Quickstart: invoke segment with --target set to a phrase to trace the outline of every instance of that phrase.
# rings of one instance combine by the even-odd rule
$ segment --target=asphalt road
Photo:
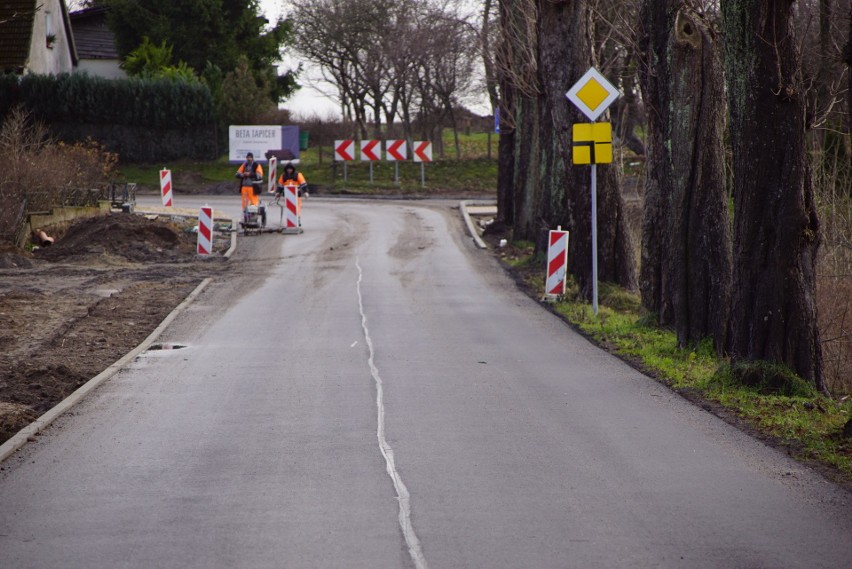
[[[696,407],[592,345],[518,291],[493,262],[464,236],[458,213],[445,203],[311,200],[305,205],[303,235],[265,235],[241,238],[233,259],[245,277],[215,280],[166,332],[162,339],[185,348],[148,351],[3,464],[0,474],[0,567],[19,568],[534,568],[839,568],[852,566],[852,503],[849,493]],[[220,208],[224,198],[203,198]]]

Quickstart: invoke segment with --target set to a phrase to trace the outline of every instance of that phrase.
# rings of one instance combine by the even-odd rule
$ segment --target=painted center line
[[[387,442],[385,434],[385,411],[384,404],[383,383],[374,359],[375,353],[364,310],[361,288],[363,272],[357,257],[356,266],[358,270],[358,279],[356,285],[361,321],[365,339],[369,353],[368,364],[377,389],[377,436],[381,453],[386,463],[386,470],[393,482],[397,494],[399,506],[399,522],[411,557],[418,569],[429,569],[423,554],[419,540],[414,530],[411,519],[410,500],[410,495],[397,470],[395,465],[393,449]]]

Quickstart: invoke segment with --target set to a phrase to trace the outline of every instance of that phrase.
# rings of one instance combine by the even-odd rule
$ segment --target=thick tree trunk
[[[571,154],[571,128],[574,123],[589,122],[565,97],[565,93],[586,72],[593,62],[587,1],[581,0],[563,1],[539,0],[539,75],[541,82],[541,122],[548,126],[541,129],[542,165],[550,166],[548,170],[543,169],[542,197],[539,207],[539,217],[542,230],[560,225],[571,231],[568,270],[577,281],[584,297],[592,298],[592,257],[590,167],[573,165]],[[598,165],[598,278],[631,289],[636,287],[635,263],[630,236],[624,214],[624,204],[619,189],[617,165]]]
[[[819,239],[819,230],[812,183],[805,150],[805,100],[801,86],[795,83],[799,60],[791,23],[791,0],[722,0],[722,10],[726,47],[726,70],[731,119],[735,210],[733,287],[729,344],[732,361],[764,360],[784,364],[825,392],[816,311],[815,269]]]
[[[729,221],[724,181],[723,134],[725,105],[722,66],[712,33],[707,24],[681,0],[644,0],[641,13],[640,42],[643,61],[640,67],[641,86],[649,115],[649,151],[647,167],[641,284],[643,306],[658,315],[660,325],[675,327],[682,348],[711,335],[718,350],[724,349],[730,288],[731,263]]]

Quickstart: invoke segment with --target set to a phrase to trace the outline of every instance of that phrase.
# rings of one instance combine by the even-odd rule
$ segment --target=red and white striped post
[[[208,255],[212,254],[212,250],[213,212],[213,208],[206,205],[201,207],[198,219],[198,228],[197,251],[197,255]]]
[[[555,230],[549,230],[548,264],[547,267],[546,294],[549,298],[564,294],[567,274],[567,255],[569,236],[569,231],[561,231],[561,225]]]
[[[160,171],[160,182],[163,207],[172,207],[173,205],[172,179],[170,169],[164,169]]]
[[[299,210],[297,186],[291,185],[287,185],[284,192],[285,200],[285,214],[286,218],[284,230],[285,233],[297,233],[301,232],[299,218],[300,214]]]
[[[275,193],[276,189],[277,179],[277,157],[272,155],[269,159],[269,167],[268,190],[269,193]]]

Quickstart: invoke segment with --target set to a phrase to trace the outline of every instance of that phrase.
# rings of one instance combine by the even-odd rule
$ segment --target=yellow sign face
[[[613,159],[612,142],[612,130],[611,123],[578,123],[573,125],[572,136],[573,145],[572,150],[573,163],[578,165],[612,163]]]
[[[590,109],[594,112],[609,96],[609,91],[596,80],[591,77],[578,91],[576,96],[580,100]]]
[[[565,95],[589,120],[594,121],[618,98],[619,92],[602,74],[592,67],[576,82]]]

